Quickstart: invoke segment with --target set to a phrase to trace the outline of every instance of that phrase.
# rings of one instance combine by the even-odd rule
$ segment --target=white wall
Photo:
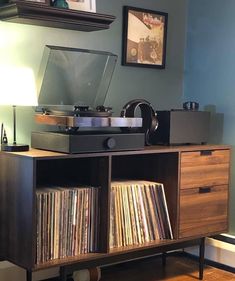
[[[0,281],[26,281],[26,270],[14,265],[11,263],[5,261],[0,263]],[[52,269],[43,270],[36,272],[33,273],[33,281],[37,281],[55,277],[58,276],[59,276],[59,268],[50,268]]]

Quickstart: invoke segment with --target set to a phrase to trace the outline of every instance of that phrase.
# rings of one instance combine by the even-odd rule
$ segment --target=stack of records
[[[37,248],[36,263],[39,264],[50,260],[74,256],[84,253],[93,252],[97,250],[98,238],[98,221],[99,217],[98,206],[98,188],[82,186],[84,187],[60,187],[38,188],[36,193],[37,213],[36,211],[37,221]]]
[[[111,191],[110,218],[110,248],[132,245],[137,245],[161,239],[173,239],[173,236],[171,227],[163,184],[149,181],[118,181],[112,182]]]

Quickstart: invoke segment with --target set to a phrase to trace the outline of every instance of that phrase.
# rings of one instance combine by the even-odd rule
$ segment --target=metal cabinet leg
[[[64,266],[60,267],[60,276],[59,280],[62,281],[66,281],[67,280],[67,276],[66,267],[62,267]]]
[[[166,265],[166,258],[167,254],[168,253],[164,252],[162,254],[162,266],[165,267]]]
[[[199,251],[199,279],[201,280],[203,279],[204,263],[205,246],[205,239],[204,237],[202,238],[201,239]]]
[[[26,280],[28,281],[32,281],[32,271],[31,270],[27,270],[26,273]]]

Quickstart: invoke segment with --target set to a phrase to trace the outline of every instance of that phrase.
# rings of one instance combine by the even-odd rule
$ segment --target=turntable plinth
[[[31,137],[31,146],[34,148],[73,154],[74,153],[97,152],[113,151],[132,150],[140,150],[144,148],[145,138],[144,133],[105,133],[93,131],[94,132],[85,132],[79,131],[75,133],[59,132],[32,132]]]
[[[142,126],[142,118],[135,117],[127,118],[129,117],[122,118],[124,117],[92,117],[70,116],[66,116],[39,114],[35,114],[35,121],[40,124],[52,125],[70,127],[78,127],[76,128],[85,127],[104,127],[137,127],[137,128]]]

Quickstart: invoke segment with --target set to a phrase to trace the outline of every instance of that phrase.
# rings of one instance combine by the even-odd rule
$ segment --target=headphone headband
[[[157,118],[154,110],[149,102],[143,99],[136,99],[129,101],[123,108],[121,112],[121,117],[134,117],[138,108],[140,108],[141,112],[141,116],[143,119],[143,123],[142,128],[138,129],[130,128],[125,128],[124,131],[129,132],[141,132],[145,133],[145,141],[146,145],[150,145],[151,140],[150,139],[151,134],[157,130],[158,124]]]

